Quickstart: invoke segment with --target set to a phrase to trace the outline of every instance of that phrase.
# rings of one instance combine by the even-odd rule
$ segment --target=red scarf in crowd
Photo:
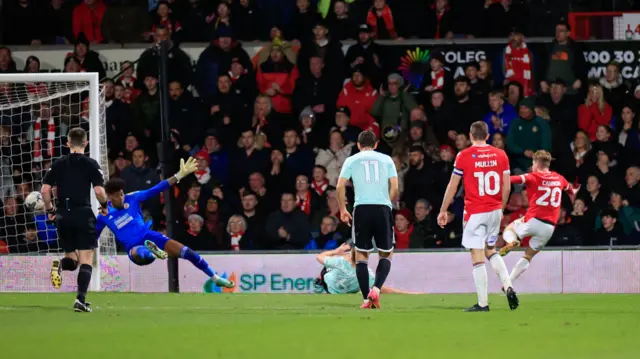
[[[391,10],[388,5],[385,5],[381,12],[381,16],[385,24],[385,26],[390,35],[392,39],[396,38],[397,36],[394,25],[394,21],[393,16]],[[377,34],[377,27],[378,23],[377,20],[376,9],[372,8],[367,15],[366,23],[372,28],[374,34]]]
[[[305,198],[302,198],[298,196],[297,199],[297,206],[304,212],[308,215],[310,214],[310,210],[311,204],[310,205],[311,199],[311,192],[307,191],[304,197]]]
[[[406,231],[403,233],[397,231],[394,226],[395,241],[396,240],[395,248],[400,249],[405,249],[409,248],[410,238],[410,236],[413,231],[414,227],[410,224]]]
[[[42,162],[43,159],[42,152],[41,134],[42,130],[42,120],[39,116],[34,123],[34,135],[33,137],[34,145],[33,162]],[[47,122],[47,150],[46,148],[47,156],[50,158],[55,156],[54,144],[55,136],[55,124],[54,120],[51,116]]]
[[[242,232],[235,233],[231,233],[231,250],[238,251],[236,250],[240,250],[240,248],[239,243],[243,236],[244,232],[240,231]]]
[[[322,179],[324,180],[319,183],[314,182],[316,181],[312,181],[311,186],[316,193],[320,196],[322,196],[328,187],[329,185],[329,181],[326,179]]]
[[[436,72],[431,71],[431,78],[432,80],[431,85],[434,89],[441,90],[444,88],[445,71],[444,68],[442,68]]]
[[[532,76],[531,53],[524,42],[520,48],[513,48],[510,43],[506,45],[504,61],[505,67],[505,78],[511,81],[515,81],[521,84],[524,89],[524,96],[526,97],[534,95]]]

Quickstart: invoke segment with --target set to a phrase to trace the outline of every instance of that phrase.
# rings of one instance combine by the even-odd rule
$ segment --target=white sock
[[[499,277],[505,290],[512,287],[512,282],[510,278],[508,270],[506,266],[502,257],[498,254],[495,254],[490,257],[490,262],[495,272]]]
[[[510,275],[510,279],[512,282],[514,281],[527,270],[530,264],[529,260],[525,258],[521,258],[517,263],[513,269]]]
[[[510,244],[517,240],[518,238],[516,234],[511,230],[504,230],[502,235],[503,239],[506,243]]]
[[[482,307],[488,306],[488,281],[486,267],[484,263],[481,263],[474,266],[473,272],[473,276],[476,287],[478,299],[478,305]]]

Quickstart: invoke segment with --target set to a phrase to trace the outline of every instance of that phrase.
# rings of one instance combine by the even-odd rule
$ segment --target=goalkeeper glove
[[[194,158],[190,157],[189,157],[186,162],[182,158],[180,161],[180,169],[174,176],[177,180],[178,182],[184,178],[197,170],[197,162]]]

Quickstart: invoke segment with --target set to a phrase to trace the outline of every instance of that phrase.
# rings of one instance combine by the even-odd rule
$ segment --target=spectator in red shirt
[[[350,81],[347,82],[340,93],[337,102],[337,107],[347,107],[351,110],[350,125],[356,126],[365,131],[372,126],[375,120],[369,113],[374,104],[378,96],[377,92],[372,86],[367,78],[363,74],[362,68],[358,66],[353,71]]]
[[[510,82],[514,81],[522,84],[524,97],[534,96],[535,91],[534,87],[535,83],[533,80],[533,72],[532,55],[524,40],[524,36],[519,29],[514,28],[509,37],[509,42],[505,48],[503,62],[505,79],[504,84],[506,85]]]
[[[395,27],[394,20],[390,7],[386,4],[385,0],[374,0],[372,8],[369,11],[366,18],[366,23],[372,28],[375,38],[380,39],[397,39],[398,37]]]
[[[612,109],[610,105],[605,102],[602,87],[598,84],[593,84],[589,86],[589,91],[585,103],[579,106],[578,111],[578,127],[589,135],[590,140],[593,141],[596,139],[596,133],[599,125],[609,126],[612,119]]]
[[[90,44],[102,43],[104,39],[102,34],[101,27],[102,20],[107,9],[107,6],[100,0],[84,0],[84,2],[76,6],[73,12],[72,20],[73,34],[77,39],[80,33],[84,33]]]
[[[394,218],[394,232],[396,241],[395,246],[396,249],[405,249],[409,248],[410,237],[413,230],[413,224],[411,223],[412,217],[411,210],[404,208],[397,211]]]
[[[267,95],[270,99],[276,112],[283,114],[288,114],[292,113],[292,102],[291,97],[297,78],[299,77],[297,68],[284,56],[281,47],[277,45],[277,41],[274,41],[269,60],[259,66],[256,76],[258,88],[261,93]]]

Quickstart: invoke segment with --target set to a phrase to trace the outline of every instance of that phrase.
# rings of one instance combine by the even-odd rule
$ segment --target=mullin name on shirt
[[[496,167],[498,166],[497,159],[492,160],[480,161],[475,161],[474,167],[477,168],[481,168]],[[495,157],[498,155],[494,153],[490,153],[488,154],[483,154],[475,155],[475,154],[471,157],[479,159]]]

